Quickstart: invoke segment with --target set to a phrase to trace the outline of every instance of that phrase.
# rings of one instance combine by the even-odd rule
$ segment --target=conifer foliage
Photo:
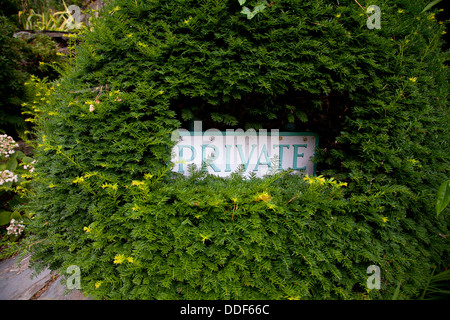
[[[447,103],[448,53],[441,50],[445,24],[438,21],[438,9],[423,10],[428,3],[420,0],[374,1],[325,1],[275,0],[248,17],[238,0],[116,0],[107,5],[79,46],[74,64],[59,82],[50,84],[53,101],[42,106],[35,119],[38,137],[35,196],[28,210],[35,212],[28,247],[37,271],[48,265],[64,274],[70,264],[80,266],[82,291],[99,298],[122,299],[390,299],[400,284],[399,298],[418,297],[433,269],[448,266],[448,208],[437,217],[434,211],[437,187],[449,177],[449,120]],[[280,172],[261,179],[252,177],[246,179],[238,172],[227,178],[212,177],[192,167],[188,179],[170,170],[171,132],[195,119],[203,120],[203,128],[284,128],[291,123],[299,131],[317,132],[321,138],[316,160],[319,177],[307,177]],[[381,29],[368,29],[365,8],[375,4],[381,9]],[[381,267],[381,289],[368,289],[366,269],[372,264]],[[264,2],[246,1],[248,11]]]

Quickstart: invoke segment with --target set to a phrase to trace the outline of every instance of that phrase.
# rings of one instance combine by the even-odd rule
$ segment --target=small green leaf
[[[19,212],[15,211],[11,213],[11,219],[16,219],[14,220],[20,221],[22,218],[21,214]]]
[[[448,181],[443,182],[439,188],[437,193],[436,210],[437,216],[446,208],[450,201],[450,180],[446,180]]]
[[[26,156],[25,155],[22,159],[22,162],[25,164],[30,164],[34,159],[30,157]]]
[[[245,7],[243,7],[241,12],[242,14],[246,14],[248,19],[250,19],[254,16],[253,15],[249,8]],[[251,14],[251,18],[250,16]]]
[[[25,154],[21,151],[20,150],[15,152],[16,156],[17,159],[22,160],[23,157],[25,157]]]
[[[288,114],[288,122],[290,123],[294,123],[295,119],[294,115],[292,114]]]
[[[301,111],[297,111],[295,114],[300,121],[302,122],[306,122],[308,121],[308,117],[307,117],[306,113],[305,113]]]
[[[239,0],[239,3],[241,6],[245,4],[246,0]]]
[[[7,211],[4,211],[0,212],[0,225],[6,225],[10,223],[11,217],[11,212]]]
[[[248,19],[252,19],[257,13],[264,11],[264,10],[268,4],[269,3],[265,0],[261,0],[263,1],[259,1],[257,5],[255,6],[253,11],[250,11],[250,9],[244,6],[241,12],[242,14],[246,14]]]
[[[190,109],[182,109],[181,114],[181,118],[182,116],[183,120],[190,120],[194,118],[194,115]]]
[[[10,158],[6,164],[6,169],[10,171],[14,171],[16,169],[17,165],[18,164],[16,159],[15,158],[11,158],[11,160]]]

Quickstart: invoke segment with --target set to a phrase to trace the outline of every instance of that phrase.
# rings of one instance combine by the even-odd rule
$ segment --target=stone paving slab
[[[89,300],[89,298],[84,297],[80,291],[74,290],[65,295],[65,287],[60,283],[61,277],[54,279],[58,276],[47,269],[38,274],[33,276],[34,270],[28,267],[30,256],[24,257],[18,266],[18,256],[0,262],[0,300],[29,300],[33,299],[42,300]]]
[[[62,278],[60,277],[53,282],[52,282],[50,286],[36,299],[39,300],[91,300],[86,297],[78,290],[72,290],[65,295],[66,287],[60,282]]]

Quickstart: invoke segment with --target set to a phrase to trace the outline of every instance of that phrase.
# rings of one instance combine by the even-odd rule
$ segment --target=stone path
[[[33,269],[28,268],[29,256],[23,258],[19,266],[17,264],[19,257],[17,256],[0,262],[0,300],[91,300],[85,296],[78,290],[74,290],[65,295],[65,286],[61,284],[59,275],[54,273],[49,270],[44,270],[38,275],[31,278],[33,273]]]

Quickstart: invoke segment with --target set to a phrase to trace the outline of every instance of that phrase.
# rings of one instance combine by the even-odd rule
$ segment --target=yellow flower
[[[117,190],[118,188],[118,187],[117,183],[113,184],[104,183],[101,187],[104,189],[105,188],[110,188],[114,190]]]
[[[418,77],[413,77],[415,78],[409,78],[410,81],[415,82],[416,82],[417,78]]]
[[[144,175],[144,178],[146,179],[150,179],[154,176],[152,174],[148,173]]]
[[[384,220],[382,221],[386,223],[388,220],[388,218],[386,217],[381,217],[382,220]]]
[[[92,230],[88,227],[84,227],[83,230],[87,233],[88,233]]]
[[[435,13],[431,13],[428,17],[429,20],[434,20],[435,18]]]
[[[98,173],[96,172],[87,172],[84,176],[85,178],[89,178],[89,177],[98,175]],[[79,143],[78,139],[77,142],[78,143]]]
[[[443,30],[441,34],[444,35],[447,33],[445,30],[444,31]]]
[[[120,10],[120,8],[121,7],[117,6],[116,7],[109,11],[107,12],[110,14],[116,13],[115,12]]]
[[[97,281],[95,284],[95,288],[99,288],[102,283],[102,281]]]
[[[114,258],[114,264],[120,264],[126,261],[131,262],[129,263],[134,263],[134,259],[131,257],[126,257],[125,255],[121,254],[117,254]]]
[[[263,192],[265,193],[258,194],[255,200],[256,201],[262,201],[266,202],[272,199],[272,195],[271,197],[267,192]]]
[[[311,184],[314,182],[314,177],[309,177],[307,174],[304,179],[302,180],[304,180]]]
[[[202,237],[202,242],[204,243],[206,239],[207,241],[209,239],[209,235],[206,235],[206,236],[202,234],[199,235]]]
[[[341,17],[341,13],[339,13],[335,16],[338,18]]]
[[[403,13],[404,11],[405,10],[402,9],[398,10],[398,13]]]
[[[320,176],[316,178],[320,185],[324,185],[322,184],[326,182],[326,181],[324,177],[322,176]]]
[[[74,179],[73,182],[73,183],[77,183],[84,182],[84,178],[82,177],[78,177]]]
[[[119,254],[115,256],[114,259],[113,263],[116,264],[120,264],[124,262],[126,258],[125,257],[123,254]]]
[[[306,181],[310,184],[315,184],[313,183],[317,182],[321,185],[326,182],[326,180],[323,176],[315,177],[311,177],[307,175],[306,175],[304,179]]]

